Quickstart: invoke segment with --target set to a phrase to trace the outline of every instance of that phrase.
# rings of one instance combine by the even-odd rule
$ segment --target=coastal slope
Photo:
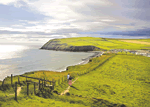
[[[97,51],[101,49],[95,46],[90,45],[84,46],[73,46],[69,45],[66,43],[62,43],[58,40],[56,39],[54,39],[49,41],[40,48],[42,49],[50,50],[63,51],[69,51],[80,52],[84,51],[82,52],[93,51]]]
[[[146,50],[150,49],[150,39],[120,39],[104,38],[88,37],[73,37],[75,38],[70,38],[54,39],[50,40],[41,47],[41,49],[51,50],[62,51],[73,51],[77,52],[84,51],[102,51],[114,49],[126,49],[137,50],[146,49]]]

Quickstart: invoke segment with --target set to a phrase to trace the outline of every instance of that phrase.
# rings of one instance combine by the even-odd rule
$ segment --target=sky
[[[0,43],[33,43],[37,44],[41,43],[42,44],[46,42],[51,39],[57,38],[80,37],[88,37],[86,36],[95,37],[118,38],[150,38],[150,13],[149,15],[150,7],[150,0],[0,0]]]

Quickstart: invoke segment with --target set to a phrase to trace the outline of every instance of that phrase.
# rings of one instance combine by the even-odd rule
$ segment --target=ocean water
[[[38,49],[42,46],[34,45],[36,46],[30,45],[8,45],[4,44],[6,45],[0,45],[0,80],[2,80],[6,77],[12,75],[10,74],[17,75],[22,74],[26,72],[44,70],[46,70],[60,72],[65,70],[67,66],[75,65],[83,62],[82,59],[84,59],[90,56],[94,55],[94,53],[82,52],[64,52],[60,51],[44,50]]]

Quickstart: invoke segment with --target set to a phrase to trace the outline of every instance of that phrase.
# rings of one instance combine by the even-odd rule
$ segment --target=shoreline
[[[84,59],[81,60],[84,62],[78,65],[87,64],[90,60],[91,58],[98,57],[102,55],[103,55],[104,52],[98,51],[95,52],[94,53],[95,54]],[[94,52],[92,52],[90,52],[92,53]]]
[[[96,52],[90,51],[88,52],[93,53],[95,54],[84,59],[81,60],[83,61],[77,64],[72,65],[68,65],[65,70],[60,71],[60,72],[64,72],[67,71],[68,67],[70,66],[83,65],[89,63],[90,59],[95,57],[99,57],[99,56],[103,55],[104,52],[100,51],[94,51]]]
[[[66,69],[70,66],[82,65],[87,64],[90,60],[92,58],[100,56],[105,52],[99,51],[94,51],[96,52],[92,51],[87,52],[90,53],[94,53],[94,54],[86,58],[82,59],[82,61],[78,63],[71,65],[66,66],[64,70],[35,70],[23,73],[24,74],[18,74],[13,76],[21,75],[32,72],[45,71],[58,72],[64,72],[68,70]],[[3,79],[0,79],[0,82],[3,82],[4,79],[8,77],[9,77],[11,76],[7,76]]]

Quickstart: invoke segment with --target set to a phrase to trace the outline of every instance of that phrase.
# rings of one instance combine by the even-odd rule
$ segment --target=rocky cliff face
[[[64,43],[65,44],[61,44],[58,40],[51,40],[49,41],[40,48],[43,49],[49,50],[64,51],[69,51],[80,52],[95,51],[100,50],[100,48],[93,46],[68,46],[68,45]]]

